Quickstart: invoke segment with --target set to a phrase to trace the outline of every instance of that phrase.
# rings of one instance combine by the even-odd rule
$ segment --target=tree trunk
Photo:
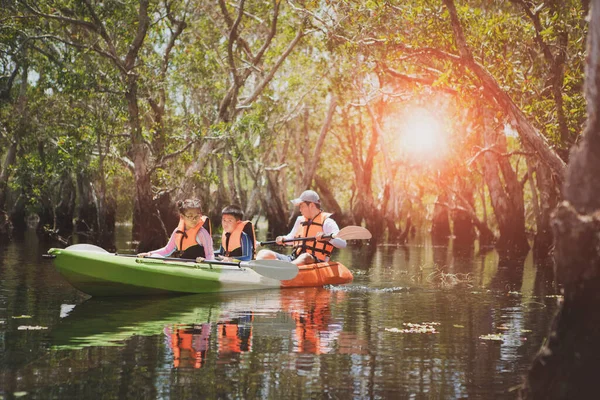
[[[17,146],[17,141],[13,140],[6,153],[0,172],[0,210],[6,210],[6,203],[8,192],[8,182],[10,175],[10,167],[14,164],[16,160]]]
[[[470,214],[467,211],[460,208],[455,208],[452,213],[453,227],[454,243],[462,248],[473,246],[476,235],[474,224]],[[473,188],[466,179],[457,178],[458,192],[462,201],[467,203],[465,208],[474,209],[474,192]]]
[[[552,323],[549,336],[540,350],[533,363],[520,394],[525,399],[574,399],[595,398],[597,394],[597,369],[600,358],[600,345],[598,341],[600,334],[600,253],[600,148],[600,0],[594,0],[591,7],[586,76],[586,92],[588,119],[581,143],[572,151],[566,176],[564,191],[565,200],[555,212],[552,223],[555,241],[555,270],[556,282],[563,287],[564,300],[559,306],[559,310]]]
[[[139,116],[139,111],[137,93],[137,86],[136,77],[132,76],[128,81],[128,90],[126,94],[130,126],[130,133],[132,145],[131,152],[134,166],[135,196],[133,212],[133,218],[132,235],[133,239],[138,241],[137,251],[142,252],[162,247],[165,244],[163,239],[161,222],[153,200],[152,189],[149,166],[149,150],[143,139]]]
[[[179,213],[173,200],[168,192],[160,192],[156,197],[154,201],[161,221],[161,235],[165,244],[169,238],[174,229],[176,228],[179,222]]]
[[[283,235],[289,232],[287,221],[288,220],[287,211],[280,197],[281,191],[278,183],[279,179],[278,175],[281,171],[265,171],[267,181],[266,192],[261,199],[268,223],[268,227],[267,238],[273,238],[279,235]]]
[[[99,181],[96,199],[97,219],[96,223],[97,227],[97,241],[98,245],[108,250],[116,250],[114,235],[116,220],[116,213],[117,209],[116,200],[113,196],[107,193],[107,187],[105,175],[105,158],[110,146],[110,139],[107,139],[106,147],[106,151],[103,150],[100,132],[97,132],[97,147],[99,155],[98,165],[99,169],[98,180]]]
[[[56,225],[55,215],[54,211],[53,194],[52,192],[53,188],[46,188],[41,191],[39,208],[37,214],[39,219],[35,231],[44,233],[55,229]],[[38,141],[37,148],[43,170],[46,170],[46,163],[44,143],[42,141]]]
[[[435,203],[433,212],[431,232],[432,238],[436,241],[443,240],[447,240],[451,234],[449,216],[448,209],[447,205],[448,197],[447,193],[443,192],[438,197]]]
[[[10,145],[5,155],[4,161],[0,167],[0,211],[5,212],[5,222],[0,222],[0,230],[5,231],[8,233],[13,229],[15,224],[10,221],[9,215],[6,211],[6,203],[8,195],[8,182],[10,175],[10,167],[15,164],[17,156],[17,151],[20,139],[25,132],[29,118],[27,97],[28,79],[28,64],[26,61],[22,67],[21,76],[21,82],[19,88],[19,93],[15,108],[16,113],[20,119],[16,129],[13,133],[13,137]],[[19,70],[18,67],[14,70],[12,77],[7,82],[7,86],[2,88],[3,95],[2,100],[11,100],[10,95],[14,79],[18,74]]]
[[[536,219],[536,232],[533,245],[533,254],[536,265],[542,264],[547,265],[551,265],[545,262],[551,255],[554,240],[551,225],[551,214],[558,204],[560,196],[554,182],[552,180],[552,174],[546,166],[542,165],[538,165],[536,169],[536,177],[537,187],[539,191],[539,204],[538,209],[539,215]]]
[[[372,233],[372,241],[376,243],[381,240],[385,232],[386,227],[381,217],[381,214],[376,206],[371,185],[374,165],[374,159],[376,155],[380,136],[378,127],[374,112],[370,109],[372,124],[370,136],[366,154],[363,159],[364,148],[362,138],[358,139],[359,133],[366,130],[362,123],[358,126],[352,124],[348,128],[351,133],[349,138],[350,158],[353,167],[355,178],[354,187],[355,185],[356,200],[353,210],[353,214],[354,220],[358,223],[364,219],[366,223],[366,228]],[[345,115],[343,120],[348,120]]]
[[[516,174],[507,157],[503,155],[507,152],[506,139],[502,132],[498,132],[498,128],[488,123],[490,119],[484,117],[484,139],[485,147],[495,150],[485,152],[483,167],[485,180],[489,190],[490,196],[500,233],[496,246],[500,251],[511,251],[517,256],[521,255],[529,250],[525,229],[524,203],[523,190]]]
[[[229,199],[228,203],[240,205],[240,197],[237,188],[235,176],[236,176],[235,171],[237,169],[233,158],[230,151],[228,151],[227,160],[228,161],[227,166],[227,179],[229,191]]]
[[[59,192],[60,200],[55,211],[55,220],[54,229],[57,234],[61,236],[70,236],[73,231],[73,222],[75,207],[75,198],[76,200],[75,186],[72,178],[70,174],[65,174],[60,184]]]
[[[313,155],[308,165],[303,177],[303,190],[309,189],[318,166],[320,159],[323,146],[324,145],[326,136],[330,128],[337,102],[336,98],[332,96],[327,114],[316,143],[314,147]],[[309,138],[305,138],[306,141]]]
[[[98,213],[95,196],[89,176],[83,171],[79,171],[76,176],[78,205],[75,227],[77,233],[81,233],[88,234],[97,231],[98,227],[97,223],[98,219]]]
[[[18,234],[23,234],[27,228],[27,224],[26,217],[27,219],[26,202],[25,197],[21,193],[17,198],[14,205],[9,213],[9,216],[12,223],[13,229],[13,233]]]

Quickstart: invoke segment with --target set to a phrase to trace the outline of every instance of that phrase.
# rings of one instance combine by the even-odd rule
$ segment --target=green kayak
[[[76,288],[92,296],[122,296],[137,295],[210,293],[276,288],[282,287],[282,280],[291,279],[297,275],[298,269],[294,264],[277,260],[256,260],[245,262],[229,262],[207,261],[200,263],[189,260],[142,258],[112,254],[97,246],[83,244],[71,246],[65,249],[52,248],[48,252],[57,269],[68,282]]]

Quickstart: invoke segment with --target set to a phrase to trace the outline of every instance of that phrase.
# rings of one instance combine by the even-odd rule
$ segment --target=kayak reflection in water
[[[164,333],[168,338],[168,344],[172,351],[173,357],[173,367],[178,368],[202,368],[205,364],[210,346],[210,340],[213,326],[216,326],[217,348],[218,359],[224,361],[233,361],[238,354],[251,351],[252,345],[252,313],[229,321],[214,324],[208,323],[189,325],[174,325],[165,327]]]
[[[190,326],[184,325],[180,328],[181,325],[167,326],[165,329],[165,333],[170,339],[169,343],[173,353],[173,364],[175,368],[182,366],[190,366],[196,368],[200,368],[204,365],[207,352],[209,348],[209,340],[211,332],[211,323],[202,323],[204,324]],[[182,365],[182,362],[188,365]]]

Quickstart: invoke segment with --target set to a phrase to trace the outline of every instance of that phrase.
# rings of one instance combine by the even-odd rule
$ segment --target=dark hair
[[[222,209],[221,215],[225,215],[225,214],[234,216],[237,220],[239,220],[243,219],[244,215],[243,211],[240,206],[236,205],[229,205]]]
[[[183,214],[183,212],[189,209],[197,209],[202,210],[202,204],[200,200],[196,198],[189,198],[191,199],[181,200],[177,201],[176,205],[179,211],[179,212]]]

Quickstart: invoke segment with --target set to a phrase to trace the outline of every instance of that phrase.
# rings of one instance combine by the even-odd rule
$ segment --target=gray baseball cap
[[[320,204],[320,200],[319,196],[315,191],[311,190],[306,190],[297,198],[290,201],[295,205],[298,205],[303,202],[310,202]]]

